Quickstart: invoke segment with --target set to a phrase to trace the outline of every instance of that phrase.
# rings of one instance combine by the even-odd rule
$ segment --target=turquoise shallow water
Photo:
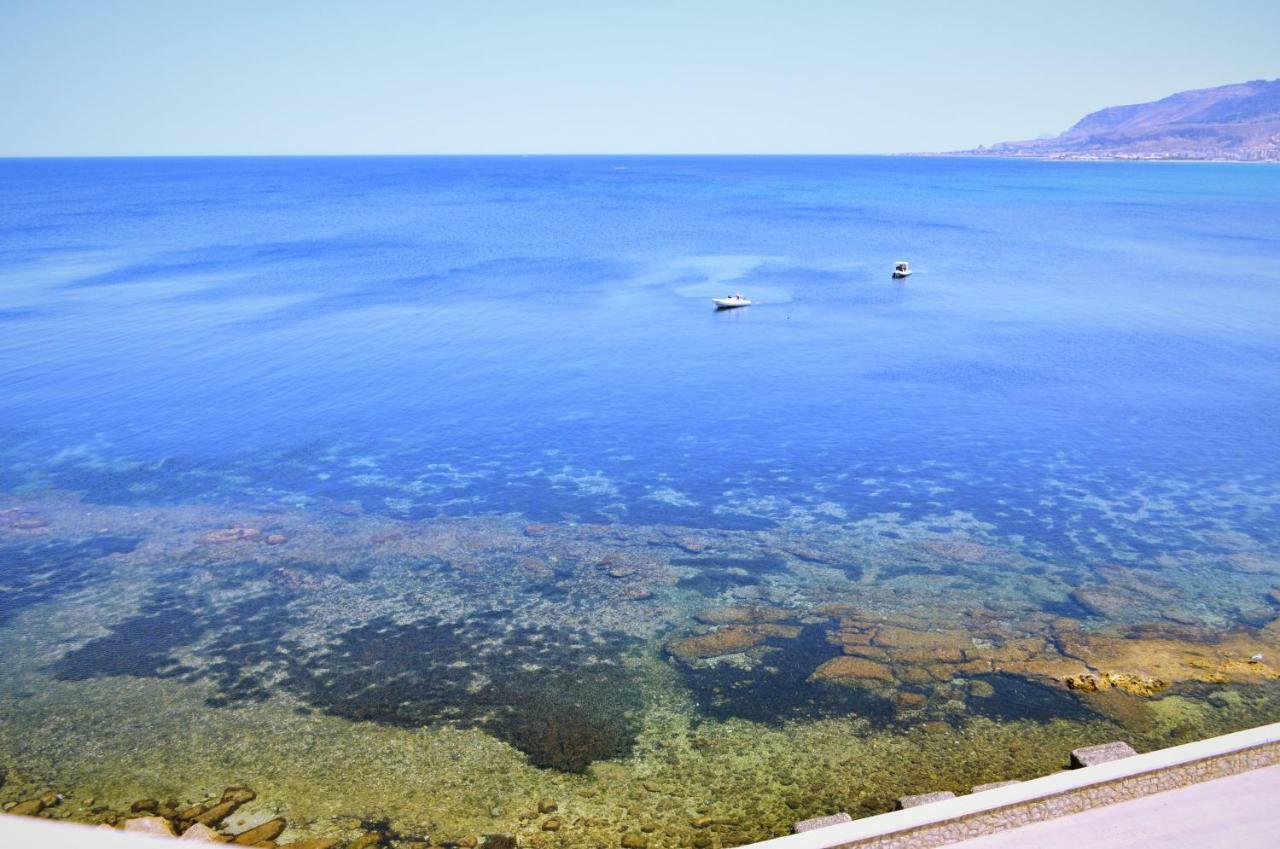
[[[980,777],[979,758],[955,760],[953,734],[1031,741],[1003,771],[1049,769],[1060,745],[1120,732],[1153,746],[1270,718],[1275,671],[1246,658],[1275,644],[1280,567],[1277,426],[1280,403],[1280,170],[1259,167],[906,158],[528,158],[0,160],[0,638],[16,662],[0,678],[0,762],[100,796],[181,792],[229,772],[271,787],[322,833],[352,808],[458,836],[487,827],[543,834],[512,799],[572,782],[659,782],[690,805],[657,804],[654,842],[682,843],[704,784],[750,774],[719,844],[775,833],[799,812],[880,809],[896,788]],[[106,718],[155,733],[172,722],[207,723],[245,741],[235,757],[200,752],[201,767],[174,767],[177,742],[144,756]],[[365,787],[319,790],[325,759],[297,756],[322,728],[330,759],[382,754],[359,769]],[[640,801],[601,793],[564,832],[581,841]],[[463,753],[408,781],[388,768],[408,746]],[[803,748],[876,773],[837,781],[786,759]],[[1097,694],[1065,682],[1084,673],[1138,676]],[[715,313],[709,299],[740,289],[755,306]],[[116,753],[114,771],[74,755],[83,746]],[[938,766],[903,766],[901,746],[928,752]],[[910,280],[889,279],[894,259],[912,260]],[[431,808],[439,829],[406,813]],[[483,778],[519,768],[507,786]]]

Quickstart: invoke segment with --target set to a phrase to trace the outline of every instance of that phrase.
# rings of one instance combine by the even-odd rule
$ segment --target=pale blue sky
[[[1091,1],[931,2],[640,0],[631,3],[390,0],[361,2],[0,0],[0,155],[313,153],[708,152],[822,153],[948,150],[1060,131],[1094,108],[1161,97],[1175,91],[1280,75],[1280,2]]]

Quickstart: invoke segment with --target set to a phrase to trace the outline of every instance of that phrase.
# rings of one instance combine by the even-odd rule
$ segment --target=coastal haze
[[[880,813],[899,795],[1048,774],[1071,748],[1121,738],[1146,750],[1280,718],[1280,550],[1276,510],[1280,295],[1274,285],[1280,171],[1196,163],[1183,168],[962,158],[574,157],[35,160],[0,162],[0,734],[1,800],[77,821],[118,822],[154,808],[184,827],[203,815],[228,833],[277,822],[284,839],[381,837],[461,846],[489,834],[525,845],[730,846],[784,833],[794,821],[831,812]],[[755,305],[717,313],[709,300],[738,289]],[[889,279],[896,259],[913,262],[909,281]]]

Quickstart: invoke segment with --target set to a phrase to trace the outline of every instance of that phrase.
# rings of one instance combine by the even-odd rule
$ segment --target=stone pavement
[[[1114,849],[1153,846],[1162,849],[1273,849],[1280,846],[1280,766],[1271,766],[1113,804],[949,845],[945,849]]]

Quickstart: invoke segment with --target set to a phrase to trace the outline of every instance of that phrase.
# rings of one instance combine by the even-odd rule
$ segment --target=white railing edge
[[[98,827],[74,822],[5,814],[0,814],[0,847],[19,847],[84,849],[157,849],[165,843],[171,843],[175,838],[166,838],[137,832]]]

